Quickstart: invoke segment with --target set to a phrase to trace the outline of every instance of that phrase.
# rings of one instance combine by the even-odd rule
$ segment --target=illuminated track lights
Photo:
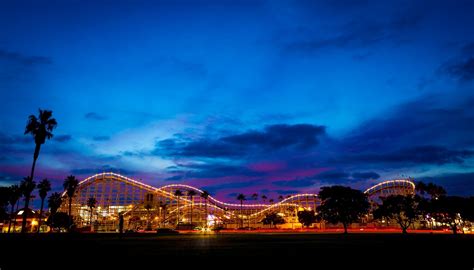
[[[311,199],[313,200],[317,199],[318,195],[313,193],[305,193],[292,195],[278,202],[271,204],[245,204],[229,203],[221,201],[209,195],[208,197],[209,203],[206,205],[211,208],[232,212],[242,208],[248,210],[254,209],[259,211],[248,215],[251,217],[258,216],[265,212],[276,208],[289,206],[298,207],[301,205],[295,202],[301,203],[302,199],[305,200]],[[116,173],[110,172],[104,172],[90,176],[79,182],[79,187],[83,187],[88,183],[98,179],[102,179],[112,177],[116,180],[138,187],[151,192],[155,192],[161,195],[178,201],[178,196],[166,190],[178,190],[176,189],[192,190],[200,194],[204,193],[204,191],[198,188],[189,185],[181,184],[172,184],[163,186],[158,188]],[[404,179],[398,179],[396,180],[390,180],[382,182],[371,187],[364,191],[364,193],[370,196],[385,189],[396,188],[409,189],[410,193],[415,191],[415,185],[412,181]],[[187,199],[185,195],[179,196],[179,200],[185,203],[178,209],[184,209],[192,204],[195,206],[204,206],[204,203],[194,203]],[[171,213],[178,210],[175,208]],[[65,192],[63,192],[63,196],[66,196]],[[310,203],[315,203],[315,200]],[[133,208],[129,206],[130,210]]]

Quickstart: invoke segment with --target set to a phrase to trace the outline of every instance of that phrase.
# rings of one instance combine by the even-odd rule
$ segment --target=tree
[[[22,194],[20,187],[17,185],[13,185],[9,187],[9,192],[8,201],[11,207],[9,224],[8,231],[8,233],[10,233],[12,220],[14,217],[14,207],[15,205],[18,201],[21,198]]]
[[[70,216],[66,213],[62,212],[57,212],[49,216],[47,223],[50,227],[54,229],[55,228],[59,229],[64,228],[64,229],[69,228],[71,223],[72,223]]]
[[[150,214],[150,210],[151,210],[153,206],[152,206],[151,202],[146,202],[144,205],[145,210],[146,208],[147,214],[147,223],[146,230],[151,230],[151,226],[150,221],[151,217]]]
[[[394,220],[398,223],[402,230],[402,233],[407,233],[407,230],[412,223],[419,217],[422,212],[422,198],[417,195],[391,195],[387,197],[382,197],[382,204],[375,209],[373,214],[375,219],[381,219],[385,218],[389,219]]]
[[[264,203],[266,203],[267,197],[266,195],[262,195],[261,197]]]
[[[10,187],[0,187],[0,220],[6,220],[8,217],[8,211],[7,209],[9,205]]]
[[[283,195],[279,195],[278,199],[280,202],[284,200],[284,196]]]
[[[52,132],[54,128],[56,128],[57,124],[56,120],[52,116],[52,111],[48,110],[43,110],[39,109],[39,114],[37,118],[35,115],[30,115],[26,126],[24,134],[30,134],[34,137],[35,143],[35,148],[33,162],[30,176],[32,180],[34,177],[34,173],[36,162],[40,152],[41,145],[44,144],[47,139],[51,139],[53,136]]]
[[[426,186],[426,191],[430,196],[432,200],[436,200],[443,196],[445,196],[447,193],[445,189],[441,186],[432,183],[428,183]]]
[[[431,202],[432,206],[432,211],[431,215],[435,218],[436,221],[449,224],[450,227],[453,232],[453,234],[457,234],[457,227],[460,223],[464,215],[469,216],[469,200],[465,198],[456,196],[443,196],[438,199]]]
[[[435,200],[447,194],[445,189],[441,186],[440,186],[433,183],[424,184],[426,183],[420,181],[416,183],[415,189],[419,194],[423,196],[427,194],[432,198],[430,199]]]
[[[41,232],[40,231],[43,215],[43,213],[44,201],[47,195],[47,194],[51,189],[51,184],[49,180],[45,178],[41,181],[40,182],[37,186],[40,198],[41,198],[41,204],[39,218],[38,229],[37,233]]]
[[[298,220],[302,225],[307,227],[308,229],[309,227],[309,226],[317,221],[317,217],[314,210],[303,210],[298,212],[297,214]]]
[[[190,222],[192,225],[193,221],[193,208],[194,200],[193,202],[194,195],[195,197],[197,193],[193,190],[189,190],[187,193],[187,195],[190,199],[191,203],[191,209]]]
[[[166,216],[167,208],[168,204],[166,203],[162,203],[164,202],[160,201],[159,206],[163,213],[162,224],[163,225],[166,221]]]
[[[33,179],[29,176],[23,179],[20,184],[20,188],[21,192],[25,199],[25,204],[23,213],[22,222],[21,232],[23,233],[27,232],[26,231],[27,214],[29,207],[29,203],[31,198],[31,194],[33,190],[34,190],[36,186],[36,182],[32,180]]]
[[[180,197],[183,196],[183,192],[182,191],[178,189],[179,190],[175,190],[174,194],[177,198],[177,218],[176,225],[179,225],[180,213],[180,209],[179,205],[180,201]]]
[[[56,192],[53,192],[48,198],[48,206],[50,210],[50,217],[55,215],[60,207],[62,202],[62,197],[60,193]],[[51,218],[49,225],[50,227],[54,228],[54,218]]]
[[[205,227],[207,228],[208,209],[207,205],[208,201],[208,199],[210,195],[208,191],[203,191],[200,196],[204,199],[205,205]]]
[[[73,175],[69,175],[64,181],[63,186],[66,192],[66,194],[68,197],[68,213],[70,217],[71,222],[72,220],[72,200],[79,183],[79,181]],[[72,225],[72,224],[73,223],[69,224]]]
[[[347,234],[347,226],[361,218],[365,214],[366,214],[369,208],[369,203],[366,196],[363,192],[348,187],[340,186],[331,186],[329,187],[322,187],[319,193],[319,197],[322,201],[317,210],[320,214],[321,218],[333,224],[342,223],[344,228],[344,233]]]
[[[258,197],[259,197],[257,193],[253,193],[251,196],[252,200],[256,201],[257,199],[258,201]]]
[[[87,204],[88,208],[89,206],[90,212],[90,220],[91,232],[92,230],[92,222],[93,212],[93,208],[95,208],[97,203],[97,201],[94,197],[90,197],[89,199],[88,197]]]
[[[270,227],[275,226],[280,224],[284,224],[285,222],[284,218],[276,213],[277,212],[273,212],[267,214],[262,221],[262,223],[266,225],[270,224]]]
[[[241,227],[243,227],[243,201],[247,199],[246,198],[245,195],[241,193],[237,196],[237,200],[241,201],[240,202],[240,211],[241,223]]]

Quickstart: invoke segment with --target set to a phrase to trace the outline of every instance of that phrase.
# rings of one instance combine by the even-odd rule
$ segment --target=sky
[[[34,148],[33,137],[23,134],[28,116],[43,108],[51,110],[58,123],[53,138],[42,145],[34,180],[51,179],[55,190],[60,190],[65,177],[72,174],[81,179],[99,172],[113,171],[158,187],[172,183],[184,183],[205,189],[218,198],[233,202],[238,193],[266,195],[269,199],[301,192],[317,192],[321,186],[338,184],[363,189],[387,179],[413,177],[418,181],[433,182],[444,186],[450,195],[474,195],[474,16],[474,1],[374,1],[368,0],[302,1],[267,0],[257,1],[147,1],[1,0],[0,8],[0,185],[11,185],[29,174]]]

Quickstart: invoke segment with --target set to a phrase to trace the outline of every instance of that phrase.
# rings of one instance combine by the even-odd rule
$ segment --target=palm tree
[[[243,209],[243,201],[246,200],[245,195],[241,193],[237,196],[237,200],[241,201],[240,202],[240,209],[241,223],[241,227],[243,227],[243,213],[242,215]]]
[[[177,198],[177,220],[176,225],[180,224],[179,223],[180,215],[180,211],[179,206],[180,198],[183,194],[183,192],[182,191],[178,189],[179,190],[175,190],[174,194]]]
[[[90,220],[91,232],[92,230],[92,222],[93,212],[93,208],[97,207],[96,206],[97,201],[94,197],[90,197],[87,201],[87,206],[89,207],[90,211]]]
[[[278,198],[279,201],[282,201],[284,198],[281,194]]]
[[[205,227],[207,227],[208,210],[207,206],[208,200],[208,199],[210,195],[208,191],[203,191],[200,196],[204,199],[205,205]]]
[[[24,134],[30,134],[34,137],[35,143],[35,148],[33,162],[30,176],[33,180],[34,176],[34,172],[37,159],[40,151],[41,145],[45,143],[46,139],[51,139],[53,136],[52,131],[57,125],[56,120],[52,116],[52,111],[46,110],[41,110],[40,108],[38,118],[34,115],[30,115],[28,119],[27,126],[26,126]]]
[[[190,222],[192,226],[193,216],[193,197],[196,196],[197,193],[193,190],[189,190],[187,193],[187,196],[190,198],[191,202],[191,211]]]
[[[23,214],[22,225],[21,232],[24,233],[26,232],[27,212],[28,212],[29,204],[31,198],[31,194],[34,189],[35,189],[36,185],[35,180],[34,182],[30,176],[24,178],[21,182],[20,187],[22,193],[25,199],[25,204]]]
[[[54,228],[54,217],[60,207],[62,203],[62,197],[60,193],[56,192],[53,192],[48,198],[48,204],[50,211],[50,224],[51,228]]]
[[[267,197],[266,195],[262,195],[261,197],[264,202],[265,203],[266,203]]]
[[[166,221],[166,213],[167,209],[166,211],[168,205],[167,203],[163,203],[161,200],[159,206],[160,208],[163,212],[162,224],[163,226]]]
[[[68,207],[68,214],[71,220],[72,220],[72,214],[71,216],[72,208],[72,200],[75,192],[78,186],[79,181],[73,175],[69,175],[64,181],[63,186],[66,192],[66,194],[68,197],[69,202]]]
[[[153,207],[152,203],[148,201],[148,202],[145,203],[144,208],[146,209],[147,213],[147,223],[146,230],[151,230],[151,225],[150,220],[151,218],[150,211]]]
[[[251,195],[252,199],[253,200],[257,200],[259,196],[258,195],[257,193],[254,193]]]
[[[8,201],[11,206],[10,218],[8,230],[8,233],[10,233],[11,226],[12,220],[14,216],[14,207],[17,202],[21,197],[22,195],[20,187],[17,185],[13,185],[9,187],[9,197]]]
[[[37,186],[40,198],[41,198],[41,203],[39,219],[38,225],[38,229],[37,233],[41,232],[40,231],[43,215],[43,211],[44,201],[47,195],[47,194],[51,189],[51,184],[49,180],[45,178],[41,181],[40,182]]]

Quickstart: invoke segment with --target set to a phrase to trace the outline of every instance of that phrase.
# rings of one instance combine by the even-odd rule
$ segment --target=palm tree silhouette
[[[243,201],[246,200],[246,199],[245,195],[241,193],[237,196],[237,200],[241,201],[240,202],[240,211],[241,223],[241,227],[243,227]]]
[[[251,197],[252,197],[252,200],[258,200],[258,196],[259,197],[257,193],[253,193]]]
[[[205,225],[203,226],[207,228],[208,209],[207,205],[208,201],[208,199],[210,195],[208,191],[203,191],[200,196],[204,199],[205,205]]]
[[[69,215],[71,222],[72,220],[72,200],[75,192],[78,186],[79,181],[73,175],[69,175],[64,181],[63,186],[66,192],[66,194],[68,197],[69,202],[68,207],[68,215]]]
[[[41,232],[40,231],[43,215],[43,211],[44,201],[47,195],[47,194],[51,189],[51,184],[49,180],[45,178],[41,181],[40,182],[37,186],[40,198],[41,198],[41,202],[40,213],[39,217],[38,228],[37,233]]]
[[[266,195],[262,195],[261,197],[264,203],[266,203],[267,197]]]
[[[46,139],[51,139],[53,136],[52,131],[57,125],[56,120],[52,116],[52,111],[48,110],[41,110],[40,108],[38,118],[34,115],[30,115],[28,118],[27,126],[26,126],[24,134],[30,134],[34,137],[35,143],[35,148],[33,162],[30,176],[33,180],[34,176],[34,172],[37,159],[40,151],[41,145],[45,143]]]
[[[180,198],[183,194],[182,191],[178,189],[179,190],[175,190],[174,194],[177,198],[177,218],[176,225],[179,225],[180,214],[179,203],[180,202]]]
[[[9,197],[8,201],[11,206],[10,217],[9,225],[8,229],[8,233],[10,233],[11,226],[12,220],[14,217],[14,207],[15,205],[21,197],[22,195],[20,187],[17,185],[13,185],[9,187]],[[15,220],[16,222],[16,218],[15,216]]]
[[[164,212],[163,213],[162,223],[160,227],[164,225],[166,222],[166,213],[168,204],[167,203],[163,203],[161,200],[159,205],[160,209]]]
[[[192,226],[193,216],[193,197],[197,194],[194,190],[190,190],[187,192],[187,196],[190,197],[191,203],[191,211],[190,222]]]
[[[53,192],[48,198],[48,204],[50,211],[50,224],[51,228],[54,228],[54,217],[60,207],[62,203],[62,197],[60,193],[56,192]]]
[[[91,232],[92,230],[92,222],[93,212],[93,208],[97,207],[96,206],[97,201],[94,197],[90,197],[87,201],[87,206],[89,207],[90,211],[90,220]]]
[[[26,228],[27,214],[32,191],[35,189],[36,185],[35,180],[34,182],[30,176],[24,178],[21,182],[20,187],[22,193],[25,199],[25,204],[23,214],[22,225],[21,232],[24,233],[26,232]]]

